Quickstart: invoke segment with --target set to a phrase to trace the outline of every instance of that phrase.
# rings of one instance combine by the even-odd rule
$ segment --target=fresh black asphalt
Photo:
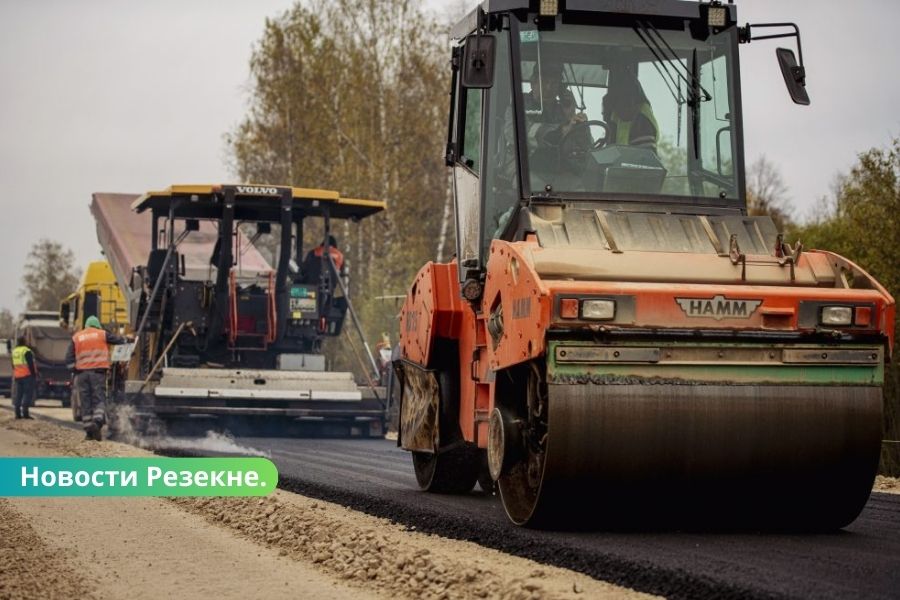
[[[762,533],[757,532],[721,533],[667,531],[645,532],[556,532],[522,529],[506,521],[499,499],[476,491],[466,496],[443,496],[423,493],[417,489],[409,455],[387,440],[309,439],[238,437],[236,442],[269,451],[280,472],[282,488],[343,505],[405,525],[411,529],[466,540],[545,563],[580,571],[599,579],[672,598],[762,598],[785,597],[820,598],[900,598],[900,495],[874,494],[860,517],[845,530],[828,534]],[[659,490],[659,502],[665,503],[665,490]]]

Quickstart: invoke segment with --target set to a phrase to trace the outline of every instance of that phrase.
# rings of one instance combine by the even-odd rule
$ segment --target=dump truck
[[[132,333],[128,319],[126,302],[108,261],[91,261],[83,273],[78,289],[61,301],[59,315],[60,325],[67,330],[70,336],[82,329],[87,318],[91,316],[97,317],[105,328],[120,335],[128,335]],[[119,347],[111,347],[112,367],[109,371],[108,387],[112,390],[118,389],[127,377],[129,355],[123,355]],[[82,420],[80,399],[77,387],[72,384],[70,399],[73,420],[78,423]]]
[[[450,263],[428,262],[415,277],[402,309],[400,355],[394,366],[401,384],[399,445],[410,451],[418,485],[429,492],[465,493],[479,480],[496,483],[506,514],[514,524],[538,527],[645,526],[658,520],[708,525],[832,529],[852,523],[868,499],[880,456],[883,372],[892,352],[895,304],[888,292],[859,266],[834,253],[789,243],[768,216],[747,215],[738,47],[742,43],[779,36],[797,44],[797,49],[777,48],[777,61],[795,103],[809,104],[798,28],[793,24],[738,25],[736,5],[673,0],[568,2],[510,0],[484,2],[453,29],[451,108],[446,158],[455,199],[457,253]]]
[[[60,326],[57,311],[25,311],[17,322],[14,340],[24,336],[27,346],[33,350],[36,370],[38,371],[34,396],[39,399],[59,399],[64,407],[69,407],[71,385],[70,374],[66,361],[66,354],[70,338],[68,332]]]
[[[13,341],[5,338],[0,338],[0,396],[4,396],[11,397],[12,393],[13,367],[12,368],[11,355]]]
[[[358,385],[352,373],[329,371],[321,348],[325,339],[341,335],[348,312],[363,337],[332,249],[331,223],[335,220],[359,220],[383,211],[384,202],[343,198],[337,191],[264,185],[175,185],[143,196],[94,193],[91,209],[96,221],[99,240],[125,299],[129,326],[137,338],[129,372],[116,401],[133,406],[135,415],[164,419],[199,416],[228,420],[275,419],[333,424],[362,435],[382,435],[384,424],[384,394],[376,385]],[[263,255],[263,247],[272,252],[271,260]]]
[[[96,316],[104,326],[115,329],[117,333],[126,333],[129,326],[126,303],[111,267],[106,260],[90,262],[84,272],[78,287],[75,291],[61,301],[59,316],[61,326],[72,332],[80,330],[89,316]]]

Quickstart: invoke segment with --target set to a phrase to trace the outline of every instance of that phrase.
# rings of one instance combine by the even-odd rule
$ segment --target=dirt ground
[[[873,489],[873,491],[896,494],[900,494],[900,479],[891,477],[877,476],[875,482]]]
[[[200,598],[294,597],[327,598],[637,598],[646,596],[566,570],[543,565],[468,543],[411,532],[395,524],[331,504],[280,491],[266,498],[114,498],[18,499],[0,500],[0,598]],[[80,433],[45,421],[13,421],[9,411],[0,411],[0,455],[147,456],[147,452],[112,442],[84,442]]]

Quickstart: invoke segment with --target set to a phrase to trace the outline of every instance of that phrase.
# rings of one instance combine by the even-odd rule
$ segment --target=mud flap
[[[416,451],[433,453],[439,441],[439,385],[435,371],[425,369],[407,361],[403,361],[397,370],[401,375],[401,388],[399,442],[403,449]]]

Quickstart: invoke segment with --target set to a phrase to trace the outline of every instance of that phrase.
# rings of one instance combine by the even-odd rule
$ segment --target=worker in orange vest
[[[328,253],[326,257],[325,251],[326,245],[324,241],[307,253],[302,266],[303,282],[318,285],[322,280],[323,273],[328,275],[328,289],[321,289],[317,299],[318,310],[322,312],[326,306],[330,305],[333,298],[334,290],[338,283],[327,260],[330,256],[336,270],[336,276],[343,278],[344,286],[348,285],[346,267],[344,256],[337,245],[337,240],[333,235],[329,235],[327,239]],[[325,326],[324,315],[320,328]]]
[[[322,243],[308,252],[304,260],[304,273],[308,281],[314,281],[318,279],[322,263],[322,258],[325,251],[325,245]],[[337,240],[333,235],[329,235],[328,239],[329,253],[339,274],[344,272],[344,256],[337,246]]]
[[[125,344],[129,340],[105,331],[97,317],[91,315],[85,322],[85,327],[74,334],[67,355],[67,363],[75,372],[75,385],[80,400],[83,425],[86,435],[84,439],[102,441],[102,427],[105,422],[105,410],[107,375],[111,366],[109,351],[109,345]]]
[[[16,419],[32,419],[29,413],[29,407],[32,405],[35,391],[37,370],[35,365],[33,352],[26,344],[25,337],[17,337],[17,347],[12,351],[12,359],[15,390],[13,402]]]

